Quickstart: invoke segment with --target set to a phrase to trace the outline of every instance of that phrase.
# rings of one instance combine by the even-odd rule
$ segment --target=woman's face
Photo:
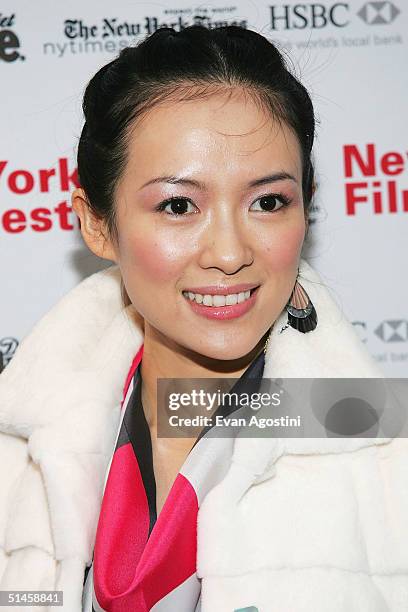
[[[302,192],[302,169],[300,149],[296,136],[287,126],[280,126],[247,95],[237,90],[232,97],[220,92],[208,98],[155,106],[133,130],[129,145],[127,166],[117,189],[116,206],[118,241],[113,248],[130,299],[152,333],[174,346],[185,348],[214,359],[227,360],[240,358],[252,350],[276,319],[288,301],[294,285],[305,231],[305,222]],[[245,285],[256,290],[246,302]],[[217,287],[225,297],[212,298]]]

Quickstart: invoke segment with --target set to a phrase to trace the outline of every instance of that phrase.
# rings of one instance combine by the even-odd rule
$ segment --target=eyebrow
[[[170,175],[168,176],[162,176],[156,177],[143,184],[140,190],[149,185],[164,182],[172,184],[178,184],[185,185],[197,188],[201,190],[205,190],[205,185],[197,180]],[[246,187],[251,188],[266,184],[272,183],[284,180],[290,180],[297,183],[297,179],[289,173],[285,172],[278,172],[250,181]]]

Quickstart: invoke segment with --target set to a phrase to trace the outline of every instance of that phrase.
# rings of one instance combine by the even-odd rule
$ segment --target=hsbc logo
[[[348,26],[353,16],[348,2],[310,2],[312,3],[278,4],[270,5],[270,28],[275,31],[284,30],[321,29],[330,26],[337,28],[343,28]],[[391,24],[401,12],[393,2],[386,0],[366,2],[356,14],[368,25]]]
[[[357,15],[368,25],[383,25],[392,23],[401,12],[391,1],[373,1],[372,2],[368,2],[358,11]]]
[[[308,28],[315,29],[320,29],[330,25],[341,28],[346,26],[349,22],[348,16],[349,10],[349,4],[342,2],[338,2],[330,5],[321,3],[301,4],[270,5],[270,21],[272,30],[283,30],[298,29],[300,30]]]
[[[374,334],[385,343],[408,342],[408,320],[404,319],[383,320],[373,331]],[[357,334],[362,342],[367,342],[370,331],[366,321],[358,320],[351,322]]]
[[[373,332],[383,341],[387,343],[396,342],[406,342],[408,339],[408,320],[386,320],[381,323]]]

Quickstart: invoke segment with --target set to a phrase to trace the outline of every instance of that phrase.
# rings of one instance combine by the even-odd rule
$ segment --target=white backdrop
[[[289,52],[295,71],[312,95],[319,123],[314,151],[318,182],[308,255],[374,357],[388,376],[408,377],[408,291],[407,287],[408,231],[408,132],[406,111],[408,88],[408,8],[402,0],[374,2],[322,0],[314,2],[214,1],[199,5],[185,0],[153,2],[99,0],[84,2],[72,0],[67,4],[48,0],[30,3],[25,0],[5,0],[0,7],[0,75],[1,79],[0,148],[0,244],[2,291],[0,327],[0,350],[6,365],[17,345],[39,318],[65,293],[88,274],[107,265],[90,254],[81,243],[76,219],[70,208],[70,195],[76,184],[75,152],[82,124],[81,102],[84,86],[97,69],[115,57],[122,47],[135,43],[162,25],[172,25],[178,29],[198,22],[210,28],[232,22],[259,31]]]

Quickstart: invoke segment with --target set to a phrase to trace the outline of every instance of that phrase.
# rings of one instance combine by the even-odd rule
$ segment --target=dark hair
[[[303,174],[302,184],[305,210],[309,208],[313,193],[314,172],[311,157],[315,126],[313,106],[307,90],[287,68],[284,58],[275,45],[256,32],[232,25],[211,29],[198,25],[193,25],[178,32],[172,28],[161,28],[135,46],[123,49],[117,58],[101,68],[87,84],[83,101],[85,123],[79,140],[77,160],[80,183],[85,192],[88,204],[96,215],[106,221],[108,231],[117,237],[115,219],[115,189],[126,165],[128,137],[133,122],[156,104],[164,100],[188,100],[211,95],[217,87],[242,86],[271,112],[274,118],[289,125],[297,136],[302,154]]]

